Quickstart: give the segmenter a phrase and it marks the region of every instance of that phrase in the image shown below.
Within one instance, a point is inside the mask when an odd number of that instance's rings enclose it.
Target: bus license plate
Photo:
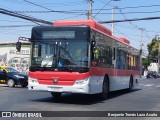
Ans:
[[[54,87],[48,86],[48,91],[61,92],[62,92],[62,87]]]

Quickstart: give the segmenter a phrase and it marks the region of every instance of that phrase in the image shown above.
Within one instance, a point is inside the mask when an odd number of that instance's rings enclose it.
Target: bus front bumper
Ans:
[[[54,92],[69,93],[79,93],[86,94],[90,94],[90,86],[89,84],[77,85],[67,86],[51,85],[47,85],[36,83],[29,83],[28,86],[28,90],[43,91],[50,92]]]

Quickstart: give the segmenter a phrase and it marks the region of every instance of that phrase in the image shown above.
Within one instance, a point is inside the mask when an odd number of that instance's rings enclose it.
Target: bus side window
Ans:
[[[115,60],[115,55],[116,57],[115,52],[115,48],[113,48],[113,60]]]
[[[92,62],[92,66],[96,67],[98,64],[99,63],[100,51],[99,49],[95,48],[94,52],[93,50]]]

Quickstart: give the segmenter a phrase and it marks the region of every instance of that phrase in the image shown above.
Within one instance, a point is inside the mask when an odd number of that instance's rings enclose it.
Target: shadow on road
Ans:
[[[15,87],[9,87],[9,86],[4,84],[0,84],[0,87],[4,88],[13,89],[19,88],[17,89],[22,88],[26,88],[27,90],[27,87],[23,87],[20,85],[15,85]]]
[[[107,100],[102,100],[97,94],[93,95],[77,94],[63,94],[60,99],[55,99],[54,97],[50,97],[38,99],[31,100],[31,101],[38,102],[45,102],[54,103],[69,104],[85,105],[88,105],[100,103],[104,103],[106,101],[110,99],[113,99],[120,96],[128,94],[132,94],[132,93],[140,90],[142,89],[136,89],[131,92],[126,91],[128,90],[122,90],[118,91],[110,92],[110,94]]]

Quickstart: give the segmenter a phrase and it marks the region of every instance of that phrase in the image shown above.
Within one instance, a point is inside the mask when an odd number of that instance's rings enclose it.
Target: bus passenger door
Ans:
[[[95,47],[95,40],[92,41],[91,52],[91,64],[90,75],[91,73],[90,80],[91,78],[90,83],[90,90],[91,94],[99,93],[102,92],[102,84],[103,82],[101,74],[101,68],[99,67],[100,65],[99,59],[100,55],[100,51],[99,49]]]

